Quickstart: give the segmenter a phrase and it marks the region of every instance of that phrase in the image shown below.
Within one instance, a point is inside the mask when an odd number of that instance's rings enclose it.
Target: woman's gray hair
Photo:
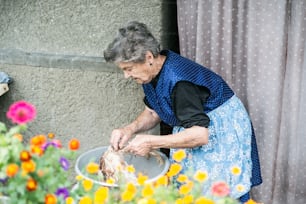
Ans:
[[[152,34],[146,25],[142,23],[136,21],[132,21],[125,26],[119,29],[118,33],[114,40],[109,44],[107,48],[104,52],[104,57],[107,62],[117,63],[122,62],[130,62],[141,63],[145,61],[145,56],[147,51],[150,51],[154,57],[157,57],[160,51],[160,44]]]

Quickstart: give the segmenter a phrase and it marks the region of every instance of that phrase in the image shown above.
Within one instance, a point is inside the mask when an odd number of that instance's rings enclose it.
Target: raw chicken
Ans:
[[[100,170],[99,174],[103,179],[105,181],[109,179],[114,179],[115,183],[117,183],[121,178],[125,180],[126,181],[135,183],[137,182],[137,178],[135,174],[127,171],[127,167],[129,164],[124,160],[124,156],[125,152],[121,150],[117,151],[113,150],[113,148],[109,147],[103,154],[100,159]],[[151,151],[148,156],[148,157],[152,156],[156,157],[156,158],[160,164],[163,164],[163,160],[160,154],[156,151]]]

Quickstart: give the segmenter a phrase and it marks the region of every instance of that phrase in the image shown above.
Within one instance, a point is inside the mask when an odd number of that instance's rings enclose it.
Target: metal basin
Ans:
[[[170,163],[166,155],[161,152],[158,152],[164,161],[161,165],[158,160],[153,156],[148,158],[134,155],[130,154],[125,154],[124,158],[127,163],[134,166],[137,176],[140,172],[148,177],[147,183],[156,181],[160,177],[166,174],[169,168]],[[75,170],[77,174],[83,176],[83,177],[92,181],[97,184],[105,186],[117,186],[117,184],[109,184],[98,180],[98,175],[96,180],[92,176],[90,177],[83,173],[86,167],[89,162],[94,162],[99,164],[100,157],[108,148],[108,146],[101,146],[103,147],[96,148],[88,151],[82,154],[77,158],[75,166]]]

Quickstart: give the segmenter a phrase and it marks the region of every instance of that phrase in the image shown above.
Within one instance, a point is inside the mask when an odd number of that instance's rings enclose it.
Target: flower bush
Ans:
[[[98,185],[80,175],[76,176],[77,184],[75,185],[73,179],[69,179],[70,160],[74,159],[76,155],[76,150],[81,146],[77,139],[71,139],[67,148],[64,148],[60,140],[55,139],[55,133],[49,133],[46,135],[41,134],[33,136],[28,142],[23,141],[22,133],[26,131],[28,123],[35,119],[36,113],[35,107],[25,101],[19,101],[11,105],[7,113],[7,117],[17,125],[8,129],[4,123],[0,122],[0,198],[4,196],[9,198],[9,203],[28,204],[39,204],[43,203],[50,204],[62,203],[71,204],[118,204],[210,204],[238,204],[238,201],[229,197],[230,190],[228,185],[222,181],[216,182],[210,187],[211,191],[210,195],[202,195],[202,189],[209,176],[207,172],[199,171],[189,174],[182,174],[180,162],[186,157],[185,150],[179,150],[173,154],[173,159],[176,163],[172,163],[166,175],[162,176],[153,183],[146,182],[148,177],[140,173],[137,176],[137,183],[121,180],[117,187],[108,187]],[[99,164],[89,161],[83,173],[91,178],[98,180]],[[135,174],[134,166],[129,166],[124,170]],[[233,174],[240,174],[240,169],[235,167],[231,170]],[[114,180],[110,179],[105,182],[113,186]],[[249,200],[246,204],[257,204],[253,200]]]
[[[187,173],[185,174],[181,172],[182,168],[180,162],[186,157],[185,150],[179,150],[173,154],[173,158],[176,162],[172,163],[166,175],[160,177],[156,182],[152,183],[146,182],[148,177],[140,173],[137,175],[137,183],[122,180],[118,183],[118,187],[108,187],[98,185],[80,175],[77,176],[78,184],[71,195],[71,196],[66,199],[67,204],[79,203],[80,204],[93,204],[114,203],[123,204],[127,203],[132,204],[238,204],[238,201],[230,197],[230,188],[224,181],[214,182],[210,188],[211,194],[206,196],[202,194],[203,185],[205,185],[209,175],[205,172],[201,171],[197,171],[193,174]],[[93,162],[89,162],[82,173],[88,178],[94,178],[99,181],[97,174],[99,170],[99,165]],[[135,174],[135,170],[133,166],[129,166],[124,170]],[[114,184],[114,180],[110,179],[105,182],[110,185]],[[250,200],[245,204],[256,204],[254,200]],[[237,173],[240,169],[236,169],[231,173]]]
[[[33,136],[28,142],[23,141],[23,133],[26,131],[28,123],[35,119],[36,115],[36,110],[33,105],[25,101],[19,101],[11,105],[7,113],[7,117],[16,125],[8,129],[4,123],[0,122],[0,195],[5,196],[9,198],[9,203],[21,203],[34,204],[45,203],[49,204],[58,203],[65,203],[65,199],[70,195],[70,190],[73,182],[68,180],[69,174],[70,160],[74,159],[76,155],[75,150],[79,149],[79,141],[76,139],[71,139],[67,148],[64,148],[60,140],[55,139],[55,133],[49,133],[45,135],[41,134]]]

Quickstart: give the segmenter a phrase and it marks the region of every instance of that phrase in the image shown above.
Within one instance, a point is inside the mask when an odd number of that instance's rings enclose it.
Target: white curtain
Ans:
[[[306,45],[305,41],[306,35],[306,0],[177,0],[178,22],[180,49],[182,55],[194,60],[222,75],[241,99],[249,111],[255,130],[259,152],[263,179],[263,183],[252,190],[252,198],[266,204],[306,204]]]

